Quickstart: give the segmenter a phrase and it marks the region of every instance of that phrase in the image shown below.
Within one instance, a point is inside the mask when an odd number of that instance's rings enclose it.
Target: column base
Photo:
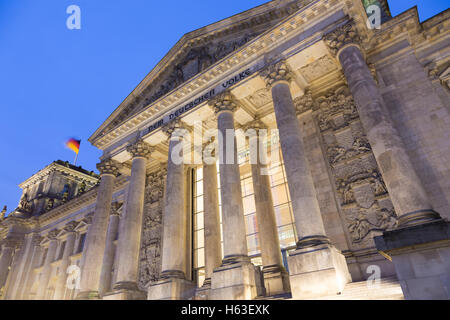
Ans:
[[[103,295],[102,299],[105,300],[146,300],[146,293],[139,289],[137,283],[129,281],[117,282],[113,287],[113,291],[107,293]]]
[[[375,237],[374,240],[377,248],[382,255],[393,262],[397,276],[402,288],[406,300],[435,300],[450,299],[450,222],[445,220],[438,221],[384,232],[382,236]]]
[[[195,300],[210,300],[211,288],[211,278],[207,278],[204,282],[202,286],[203,287],[197,288],[195,295]]]
[[[343,291],[344,287],[347,283],[351,282],[351,278],[344,255],[332,245],[326,243],[313,246],[301,247],[290,253],[288,259],[290,284],[293,298],[297,300],[319,298],[323,296],[334,295]]]
[[[86,291],[84,292],[79,292],[77,295],[76,300],[101,300],[100,296],[98,291]]]
[[[152,284],[148,287],[147,300],[188,300],[194,296],[196,287],[194,283],[190,281],[184,279],[176,278],[164,278]]]
[[[251,300],[258,296],[263,295],[264,291],[260,271],[251,262],[245,261],[231,263],[228,259],[222,266],[215,269],[211,278],[211,287],[210,300]]]
[[[262,271],[264,280],[265,294],[267,296],[272,296],[290,293],[291,289],[290,286],[289,275],[283,266],[264,266]]]

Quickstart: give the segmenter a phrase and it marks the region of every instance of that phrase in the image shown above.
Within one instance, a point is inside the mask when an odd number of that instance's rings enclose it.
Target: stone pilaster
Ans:
[[[353,96],[359,115],[388,190],[396,212],[399,217],[399,227],[432,221],[440,218],[439,214],[434,212],[421,182],[415,171],[399,135],[391,120],[382,96],[360,49],[360,39],[353,24],[349,23],[336,29],[324,38],[332,53],[336,54],[342,66],[350,90]]]
[[[39,234],[34,234],[32,238],[32,244],[33,250],[32,254],[31,263],[27,267],[26,274],[24,282],[23,290],[20,292],[19,299],[28,300],[32,300],[37,292],[31,292],[31,289],[36,277],[36,275],[33,270],[33,269],[37,267],[41,257],[42,252],[42,248],[40,244],[43,238]]]
[[[111,290],[112,274],[113,269],[116,250],[116,246],[115,242],[118,231],[121,211],[123,207],[123,203],[114,202],[112,205],[107,234],[105,251],[103,259],[102,270],[100,280],[100,285],[99,292],[100,296],[103,296]]]
[[[117,273],[116,282],[113,287],[114,295],[108,295],[107,299],[141,299],[143,296],[138,287],[139,254],[141,235],[143,215],[144,198],[146,174],[146,168],[148,159],[153,150],[151,146],[142,140],[139,140],[127,148],[132,158],[131,176],[127,195],[124,219],[122,222],[122,227],[118,242],[117,251],[118,256],[117,263]]]
[[[49,239],[49,244],[47,254],[44,263],[41,275],[39,281],[39,286],[37,290],[37,297],[36,295],[37,300],[42,300],[46,299],[47,288],[51,276],[52,268],[51,264],[54,260],[58,244],[57,236],[60,231],[56,229],[50,231],[47,235],[48,241]]]
[[[262,74],[266,79],[267,84],[271,89],[276,119],[289,189],[298,237],[297,250],[291,253],[288,260],[292,294],[295,299],[310,298],[330,294],[335,294],[341,291],[347,282],[351,280],[344,257],[330,242],[326,235],[309,165],[305,153],[303,139],[290,90],[290,83],[293,77],[286,62],[281,61],[269,66]]]
[[[182,134],[183,124],[178,119],[164,126],[163,131],[169,139],[169,149],[167,169],[166,186],[164,192],[163,225],[162,260],[162,270],[159,281],[148,288],[148,299],[153,300],[171,300],[188,299],[194,295],[194,284],[188,280],[186,272],[187,268],[187,237],[188,215],[185,206],[186,183],[183,159],[183,139]]]
[[[223,92],[209,103],[214,109],[217,118],[219,139],[219,160],[222,212],[224,257],[221,267],[215,269],[211,278],[211,299],[252,299],[261,293],[261,289],[257,285],[257,270],[250,261],[248,254],[240,176],[239,165],[237,159],[237,151],[234,121],[234,111],[238,108],[230,92]]]
[[[250,151],[251,167],[258,227],[263,269],[264,282],[267,296],[271,296],[283,294],[290,292],[290,286],[288,274],[284,268],[282,258],[273,202],[270,182],[267,165],[266,152],[260,132],[261,129],[268,129],[260,120],[254,120],[246,126],[246,130],[253,130],[254,135],[249,135]]]
[[[89,228],[86,239],[86,248],[83,255],[83,261],[82,265],[80,291],[76,299],[98,299],[98,293],[103,256],[106,244],[106,236],[108,224],[115,179],[121,166],[122,165],[111,159],[103,161],[96,166],[100,172],[101,179],[97,197],[96,207],[93,218],[92,224]]]
[[[72,221],[67,223],[63,230],[66,232],[66,242],[62,258],[61,264],[59,268],[60,269],[56,286],[55,291],[54,300],[63,300],[66,288],[67,274],[67,270],[70,265],[70,257],[74,251],[76,237],[76,233],[75,229],[77,225],[76,221]]]

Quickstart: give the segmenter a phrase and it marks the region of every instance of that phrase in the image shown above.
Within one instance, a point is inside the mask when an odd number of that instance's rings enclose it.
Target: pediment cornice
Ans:
[[[133,91],[106,120],[88,140],[95,145],[97,140],[110,132],[143,108],[151,104],[171,91],[179,88],[182,83],[187,82],[176,79],[176,66],[185,63],[185,58],[193,54],[202,55],[201,50],[205,47],[209,48],[211,43],[215,44],[215,50],[220,51],[219,45],[225,47],[225,55],[215,56],[215,52],[208,52],[206,56],[211,56],[213,64],[223,59],[232,52],[227,47],[236,49],[282,20],[314,0],[275,0],[207,26],[188,33],[183,36]],[[169,78],[169,84],[166,83]]]
[[[125,121],[112,130],[105,132],[99,129],[96,135],[92,136],[89,141],[95,146],[103,150],[140,128],[159,118],[176,106],[180,106],[190,98],[209,88],[213,88],[221,79],[229,74],[252,64],[261,59],[274,48],[300,34],[317,23],[336,12],[340,11],[347,15],[350,11],[345,2],[337,0],[317,0],[308,2],[308,4],[295,12],[241,47],[223,59],[187,81],[175,90],[159,99]]]

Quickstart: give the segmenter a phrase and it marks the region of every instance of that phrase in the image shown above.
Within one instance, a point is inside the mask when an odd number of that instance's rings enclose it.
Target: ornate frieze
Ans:
[[[261,72],[261,77],[262,75],[265,79],[267,87],[272,87],[276,82],[281,81],[285,81],[289,82],[293,79],[293,75],[289,67],[286,62],[283,60],[275,63],[271,64],[265,69]]]
[[[162,198],[164,194],[164,190],[165,180],[167,174],[167,170],[166,168],[162,168],[158,171],[150,174],[147,178],[147,186],[146,201],[150,203],[154,203],[160,201]]]
[[[52,240],[57,240],[57,238],[60,232],[60,230],[56,229],[52,229],[54,230],[49,231],[47,235],[46,236],[47,239]]]
[[[141,157],[148,158],[150,155],[154,150],[154,148],[147,143],[142,140],[138,140],[133,144],[127,147],[127,152],[133,157],[131,158]]]
[[[272,98],[270,92],[265,88],[264,88],[257,91],[250,96],[249,95],[248,99],[256,108],[260,108],[266,105],[272,101]]]
[[[122,165],[118,162],[114,160],[110,159],[106,159],[97,164],[97,166],[96,166],[99,171],[101,175],[108,174],[112,175],[117,176]]]
[[[234,98],[230,92],[226,91],[220,94],[219,94],[211,100],[209,101],[209,105],[212,107],[216,115],[218,115],[223,112],[235,112],[237,108]]]
[[[71,221],[69,222],[65,225],[63,229],[64,229],[65,232],[69,233],[74,232],[76,228],[78,225],[79,224],[75,221]]]
[[[357,32],[353,23],[348,23],[342,26],[341,26],[329,33],[324,37],[325,42],[327,45],[330,51],[333,55],[337,55],[340,49],[349,44],[354,44],[359,46],[361,42],[361,38]]]
[[[122,215],[123,207],[123,202],[116,202],[118,201],[114,202],[111,205],[110,215],[120,216]]]
[[[310,83],[315,80],[337,69],[337,65],[329,55],[326,55],[303,67],[299,70],[303,77]]]

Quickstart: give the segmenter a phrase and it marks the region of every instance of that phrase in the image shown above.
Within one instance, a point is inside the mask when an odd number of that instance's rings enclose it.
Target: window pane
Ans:
[[[204,247],[204,231],[202,228],[201,230],[195,231],[194,241],[195,241],[194,247],[196,248],[200,248]]]
[[[204,227],[204,216],[203,212],[195,215],[195,222],[194,220],[195,225],[194,226],[195,230],[203,229]]]
[[[275,213],[277,224],[277,226],[281,226],[289,224],[293,223],[292,222],[290,208],[291,207],[287,204],[286,204],[275,207]]]
[[[204,168],[200,167],[196,169],[196,181],[202,180],[203,178],[203,169]]]
[[[202,212],[203,210],[203,196],[200,196],[196,198],[196,212]]]
[[[252,213],[256,211],[255,206],[254,195],[246,197],[243,199],[244,209],[244,215],[246,215]]]
[[[196,184],[196,195],[198,196],[203,194],[203,180],[199,181]]]
[[[295,225],[291,224],[290,225],[284,226],[278,228],[279,232],[279,236],[280,242],[281,247],[289,247],[295,245],[296,242],[295,237],[294,230],[294,226]]]
[[[246,228],[247,234],[252,234],[258,232],[257,221],[256,214],[252,214],[245,216]]]
[[[277,186],[272,188],[272,190],[273,202],[275,206],[288,202],[288,200],[285,185],[283,184]]]
[[[258,254],[260,249],[259,246],[259,239],[257,234],[253,235],[247,236],[247,242],[249,255],[254,255]]]
[[[204,248],[200,248],[202,249],[195,250],[195,254],[196,258],[194,261],[194,268],[199,268],[204,267],[205,262],[204,252]]]

